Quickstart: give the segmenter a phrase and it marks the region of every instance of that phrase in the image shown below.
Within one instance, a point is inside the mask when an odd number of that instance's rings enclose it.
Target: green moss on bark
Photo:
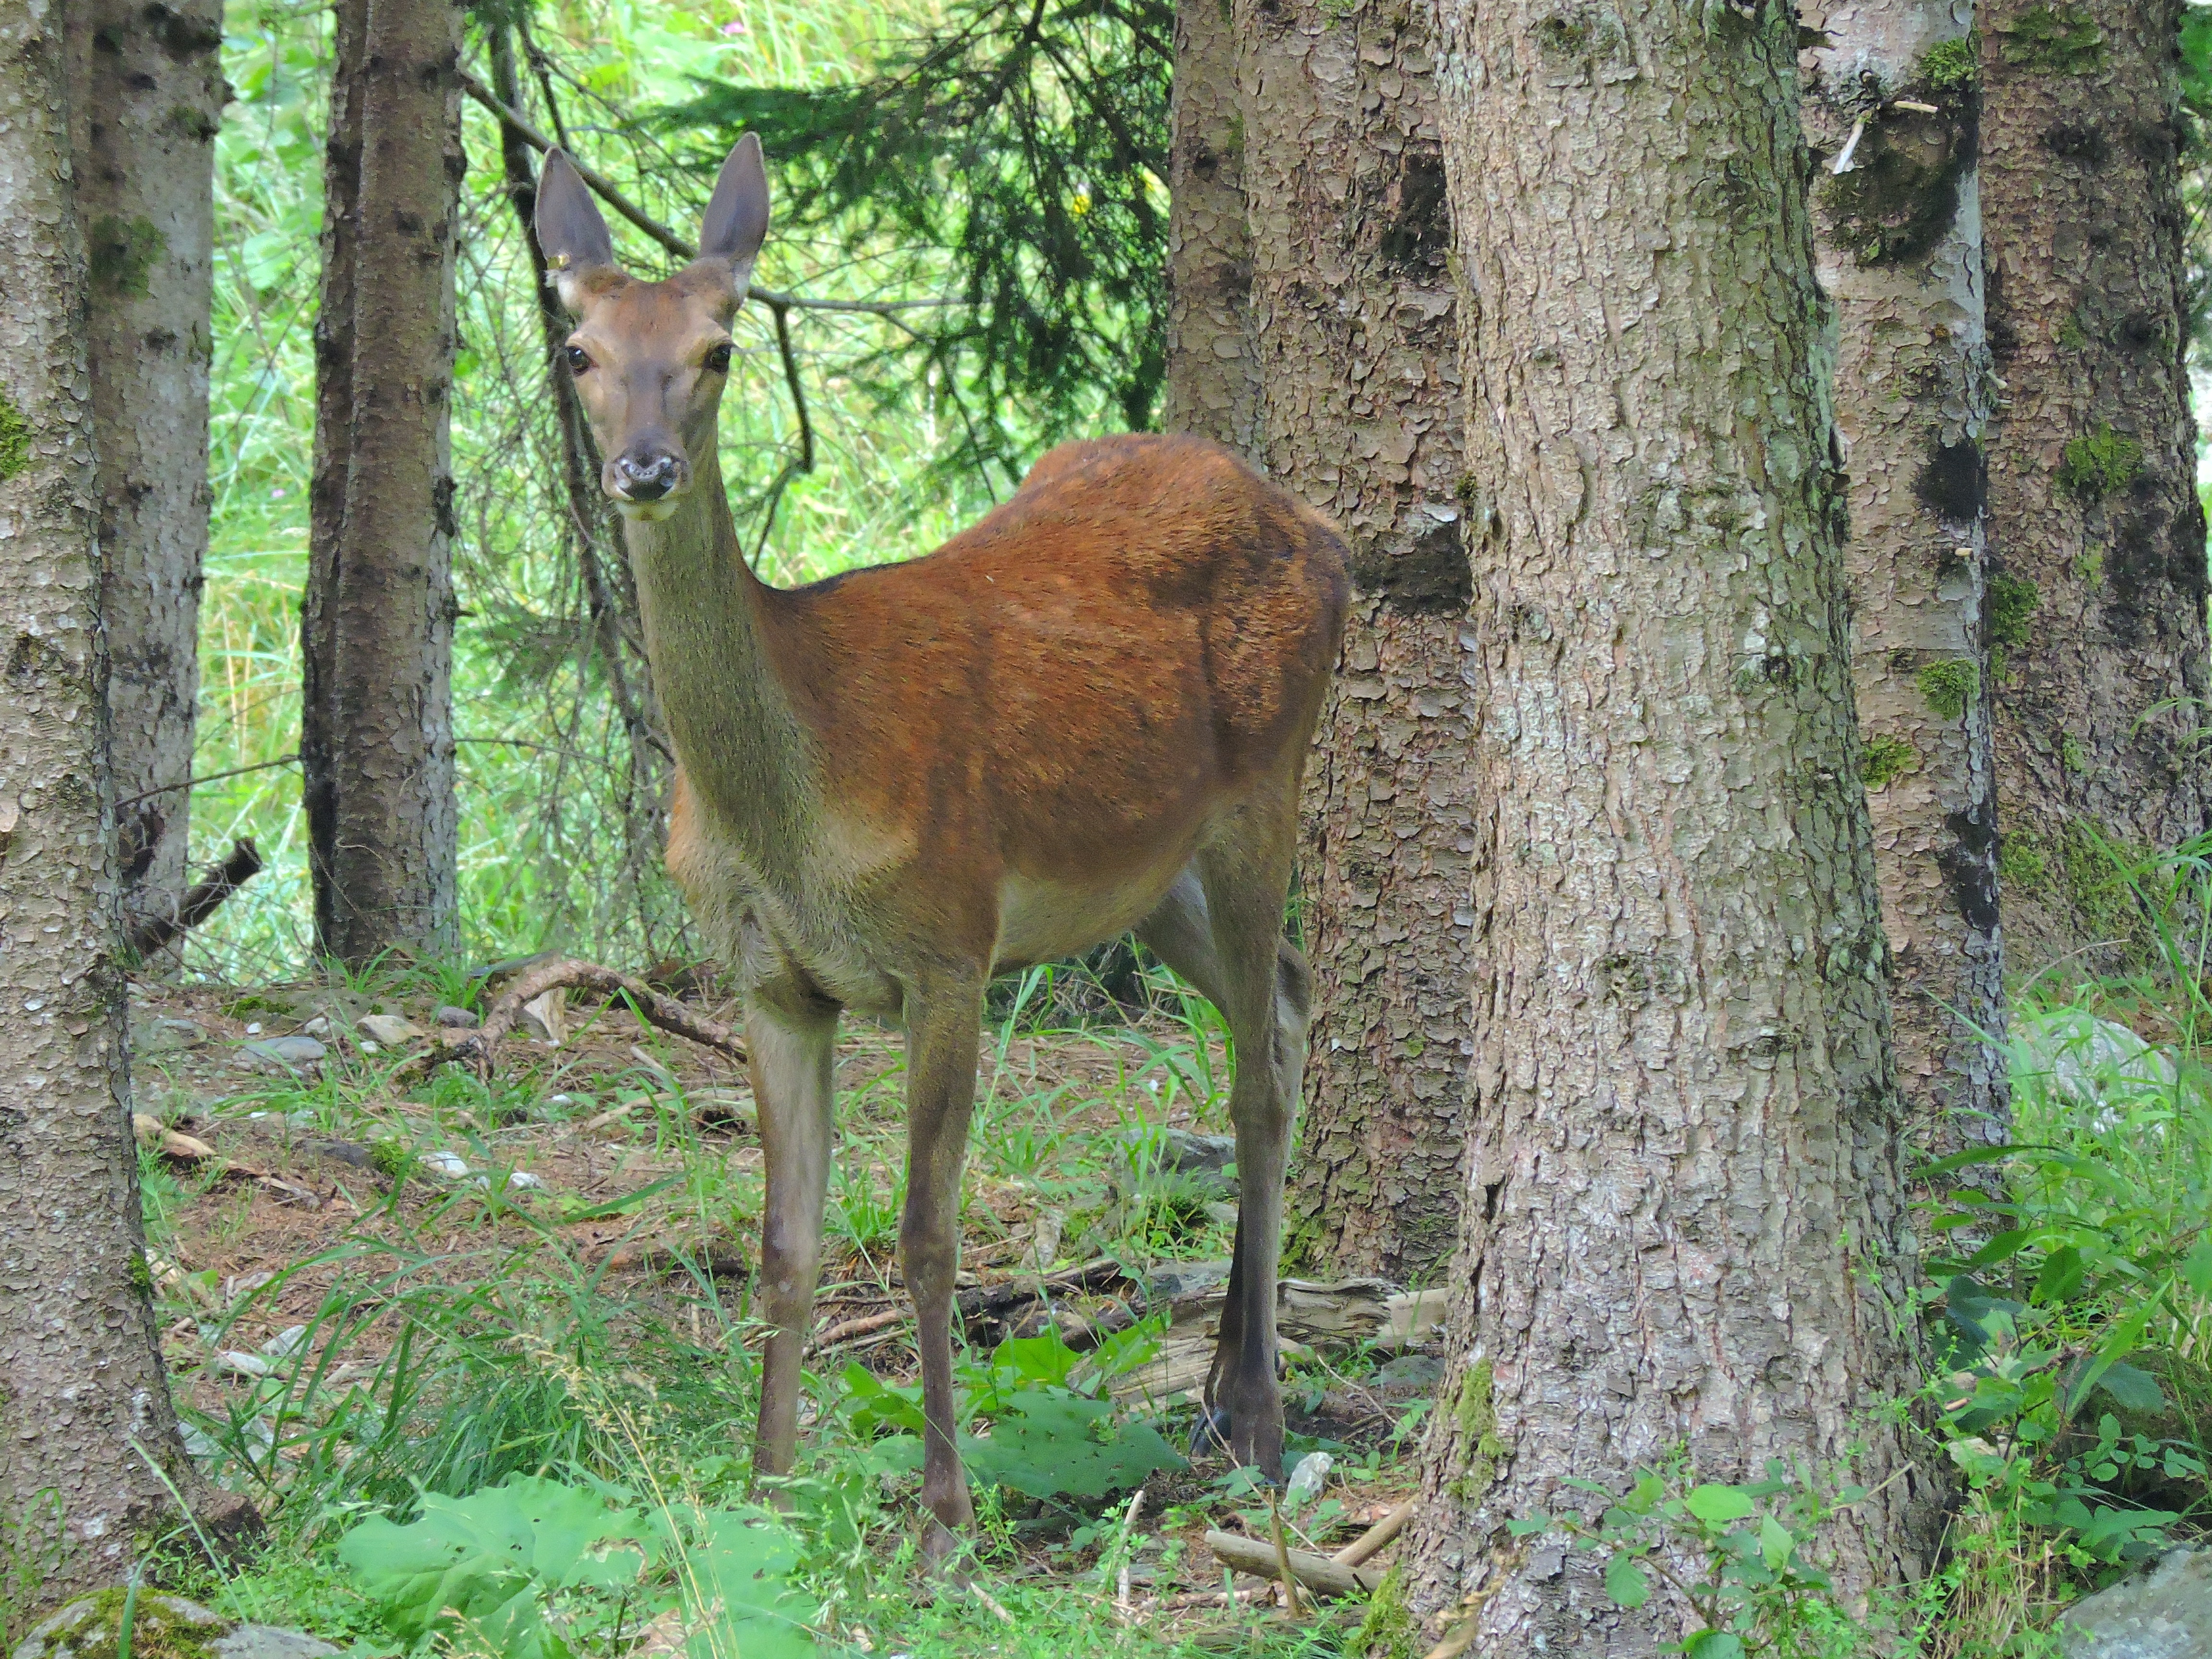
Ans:
[[[1454,1486],[1460,1497],[1473,1502],[1486,1492],[1494,1479],[1498,1459],[1504,1455],[1504,1448],[1495,1434],[1492,1367],[1488,1358],[1477,1361],[1464,1371],[1454,1407],[1454,1423],[1458,1431],[1462,1447],[1462,1473]]]
[[[1915,680],[1930,710],[1946,721],[1961,719],[1979,690],[1979,673],[1976,664],[1970,659],[1960,659],[1929,664],[1920,670]]]
[[[1427,1650],[1421,1639],[1419,1625],[1406,1602],[1403,1567],[1394,1565],[1376,1589],[1367,1607],[1364,1618],[1345,1652],[1370,1659],[1415,1659]]]
[[[2056,476],[2057,488],[2086,504],[2094,502],[2129,486],[2141,473],[2143,453],[2142,444],[2114,431],[2108,422],[2100,422],[2095,432],[2078,436],[2065,445]]]
[[[0,392],[0,481],[12,480],[24,471],[30,462],[31,428],[16,404],[4,392]]]
[[[1980,76],[1978,40],[1970,35],[1937,43],[1923,54],[1918,67],[1918,78],[1923,86],[1936,92],[1951,92],[1978,84]]]
[[[115,216],[106,216],[94,223],[88,239],[88,272],[93,286],[117,296],[142,299],[149,294],[151,269],[166,252],[166,238],[156,225],[143,216],[127,222]]]
[[[2001,836],[1996,866],[2001,883],[2025,892],[2039,891],[2046,884],[2050,873],[2048,855],[2039,837],[2031,831],[2022,830]]]
[[[2077,76],[2094,73],[2106,66],[2106,39],[2090,9],[2083,5],[2063,4],[2033,7],[1997,33],[2003,60],[2033,73]]]
[[[1921,758],[1916,748],[1907,740],[1887,735],[1870,736],[1865,742],[1861,767],[1862,780],[1869,791],[1878,791],[1899,776],[1917,769]]]

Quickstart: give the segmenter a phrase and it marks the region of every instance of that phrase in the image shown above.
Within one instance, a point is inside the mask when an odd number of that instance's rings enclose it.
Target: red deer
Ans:
[[[941,1559],[973,1514],[956,1446],[951,1343],[959,1196],[987,983],[996,973],[1076,953],[1130,930],[1221,1010],[1238,1056],[1231,1100],[1242,1196],[1232,1276],[1206,1402],[1225,1409],[1232,1455],[1279,1478],[1283,1429],[1274,1331],[1283,1177],[1300,1075],[1310,981],[1302,957],[1282,936],[1304,763],[1338,649],[1348,590],[1346,550],[1331,526],[1216,445],[1191,437],[1124,436],[1064,445],[1040,460],[1010,501],[931,555],[780,591],[751,573],[737,539],[717,457],[717,416],[732,351],[730,325],[769,226],[768,183],[757,138],[731,152],[704,213],[698,258],[664,282],[638,281],[617,269],[607,228],[572,163],[556,150],[544,167],[536,228],[574,327],[564,351],[605,461],[601,484],[623,517],[651,666],[678,761],[667,861],[701,923],[738,969],[768,1182],[759,1282],[767,1322],[755,1468],[787,1473],[795,1455],[800,1364],[817,1282],[832,1136],[834,1030],[843,1008],[896,1020],[905,1030],[909,1143],[901,1261],[915,1309],[925,1396],[927,1545]]]

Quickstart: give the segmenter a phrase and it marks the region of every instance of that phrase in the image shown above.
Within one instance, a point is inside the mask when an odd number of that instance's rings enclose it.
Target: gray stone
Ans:
[[[131,1604],[134,1650],[167,1655],[205,1653],[212,1659],[328,1659],[341,1649],[302,1632],[252,1624],[237,1624],[185,1597],[143,1588]],[[14,1659],[112,1659],[126,1591],[111,1588],[75,1600],[33,1628],[14,1652]]]
[[[310,1036],[297,1035],[258,1040],[244,1044],[240,1053],[253,1059],[295,1068],[319,1062],[325,1058],[328,1051],[323,1043]]]
[[[477,1028],[482,1024],[479,1016],[469,1010],[448,1005],[441,1005],[434,1011],[434,1018],[438,1026],[455,1030],[466,1030]]]
[[[2204,1659],[2212,1655],[2212,1551],[2185,1550],[2171,1551],[2148,1571],[2106,1589],[2069,1607],[2058,1622],[2058,1633],[2065,1659]]]
[[[425,1034],[410,1021],[402,1017],[385,1014],[368,1014],[362,1017],[356,1023],[356,1029],[365,1036],[380,1044],[397,1047],[422,1038]]]
[[[1231,1265],[1226,1261],[1165,1263],[1156,1268],[1145,1280],[1147,1304],[1152,1306],[1197,1295],[1226,1281]]]
[[[1236,1143],[1232,1135],[1208,1135],[1177,1129],[1164,1131],[1165,1155],[1163,1168],[1177,1174],[1221,1173],[1234,1163]]]
[[[1376,1373],[1376,1382],[1382,1388],[1417,1390],[1431,1388],[1443,1378],[1445,1368],[1441,1358],[1424,1353],[1413,1353],[1401,1356],[1383,1364]]]
[[[190,1019],[161,1018],[133,1020],[131,1030],[131,1048],[136,1055],[145,1056],[191,1048],[207,1041],[206,1030]]]

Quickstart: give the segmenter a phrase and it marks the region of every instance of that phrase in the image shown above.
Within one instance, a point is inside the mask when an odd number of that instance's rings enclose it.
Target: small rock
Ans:
[[[258,1035],[264,1029],[262,1022],[253,1021],[247,1024],[246,1030],[248,1035]]]
[[[318,1038],[327,1036],[331,1028],[329,1018],[319,1013],[306,1022],[301,1028],[303,1034]]]
[[[2057,1623],[2061,1648],[2067,1659],[2198,1659],[2212,1651],[2212,1551],[2180,1549],[2167,1553],[2152,1569],[2100,1592],[2069,1607]]]
[[[469,1167],[460,1157],[448,1151],[433,1151],[421,1154],[420,1164],[424,1171],[440,1178],[456,1181],[466,1178],[470,1173]]]
[[[298,1350],[307,1340],[307,1329],[305,1324],[295,1324],[287,1328],[263,1344],[260,1351],[264,1355],[278,1359],[287,1358]]]
[[[133,1022],[131,1030],[131,1048],[136,1054],[143,1056],[188,1048],[207,1041],[207,1033],[202,1026],[188,1019],[162,1018]]]
[[[1163,1168],[1175,1173],[1222,1173],[1235,1162],[1236,1145],[1234,1135],[1211,1135],[1170,1128],[1164,1132],[1165,1152]]]
[[[293,1069],[318,1063],[326,1056],[328,1051],[324,1043],[311,1036],[296,1035],[267,1039],[246,1043],[240,1051],[243,1054]]]
[[[422,1039],[426,1034],[404,1018],[384,1014],[368,1014],[362,1017],[356,1023],[356,1029],[368,1038],[380,1044],[395,1047]]]
[[[1424,1353],[1413,1353],[1401,1356],[1385,1364],[1376,1373],[1376,1382],[1385,1389],[1427,1389],[1442,1380],[1445,1367],[1441,1358]]]
[[[434,1010],[434,1018],[438,1026],[453,1030],[470,1030],[478,1028],[481,1024],[480,1017],[472,1011],[449,1005],[441,1005]]]
[[[545,1184],[542,1179],[527,1172],[518,1171],[509,1173],[501,1183],[501,1189],[508,1191],[545,1190]],[[479,1176],[475,1178],[477,1185],[489,1191],[493,1184],[492,1177],[486,1176]]]
[[[532,1036],[556,1047],[565,1042],[568,1032],[566,1015],[566,990],[557,986],[525,1005],[520,1012],[520,1024]]]
[[[216,1659],[329,1659],[342,1650],[303,1632],[252,1624],[237,1624],[181,1595],[142,1588],[132,1606],[133,1649],[152,1654],[206,1652]],[[14,1659],[84,1659],[84,1656],[115,1651],[125,1591],[112,1588],[78,1598],[33,1628],[15,1651]]]
[[[260,1355],[232,1350],[217,1350],[212,1357],[212,1368],[218,1371],[255,1379],[264,1378],[273,1375],[274,1367],[269,1360]]]
[[[1145,1281],[1147,1305],[1156,1305],[1202,1292],[1226,1280],[1231,1265],[1226,1261],[1169,1263],[1156,1268]]]
[[[376,1166],[374,1152],[367,1146],[339,1141],[319,1141],[310,1144],[307,1149],[314,1155],[341,1163],[364,1171],[374,1170]]]

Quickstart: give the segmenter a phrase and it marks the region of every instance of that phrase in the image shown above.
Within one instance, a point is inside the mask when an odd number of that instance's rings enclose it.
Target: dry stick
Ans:
[[[186,892],[174,915],[146,918],[135,926],[127,942],[131,950],[141,957],[149,956],[200,923],[264,866],[252,838],[236,840],[229,855],[220,864],[212,867]]]
[[[1286,1574],[1315,1594],[1334,1598],[1346,1598],[1372,1592],[1380,1583],[1383,1574],[1373,1568],[1348,1568],[1317,1553],[1279,1547],[1278,1543],[1217,1531],[1207,1531],[1204,1540],[1215,1558],[1225,1566],[1260,1577],[1279,1578]]]
[[[1285,1539],[1278,1495],[1271,1489],[1269,1494],[1270,1528],[1279,1577],[1285,1593],[1287,1611],[1293,1619],[1303,1618],[1304,1610],[1297,1589],[1297,1582],[1291,1570],[1290,1556]]]
[[[1402,1529],[1413,1513],[1417,1499],[1407,1498],[1395,1507],[1359,1538],[1331,1558],[1337,1565],[1347,1567],[1358,1567],[1389,1544]]]
[[[162,793],[192,788],[200,785],[298,763],[300,757],[295,753],[271,760],[208,775],[191,776],[174,783],[164,785],[119,800],[115,804],[117,811]]]
[[[479,1029],[462,1042],[428,1054],[406,1069],[427,1071],[446,1062],[471,1062],[488,1079],[496,1046],[517,1024],[524,1006],[552,988],[568,988],[629,998],[642,1018],[662,1030],[726,1054],[739,1064],[746,1063],[746,1054],[732,1029],[655,992],[641,981],[605,967],[572,958],[556,957],[521,972],[494,1002]]]
[[[841,1322],[828,1328],[809,1346],[817,1352],[858,1337],[864,1336],[900,1323],[910,1317],[910,1310],[902,1308],[896,1308],[889,1310]]]

